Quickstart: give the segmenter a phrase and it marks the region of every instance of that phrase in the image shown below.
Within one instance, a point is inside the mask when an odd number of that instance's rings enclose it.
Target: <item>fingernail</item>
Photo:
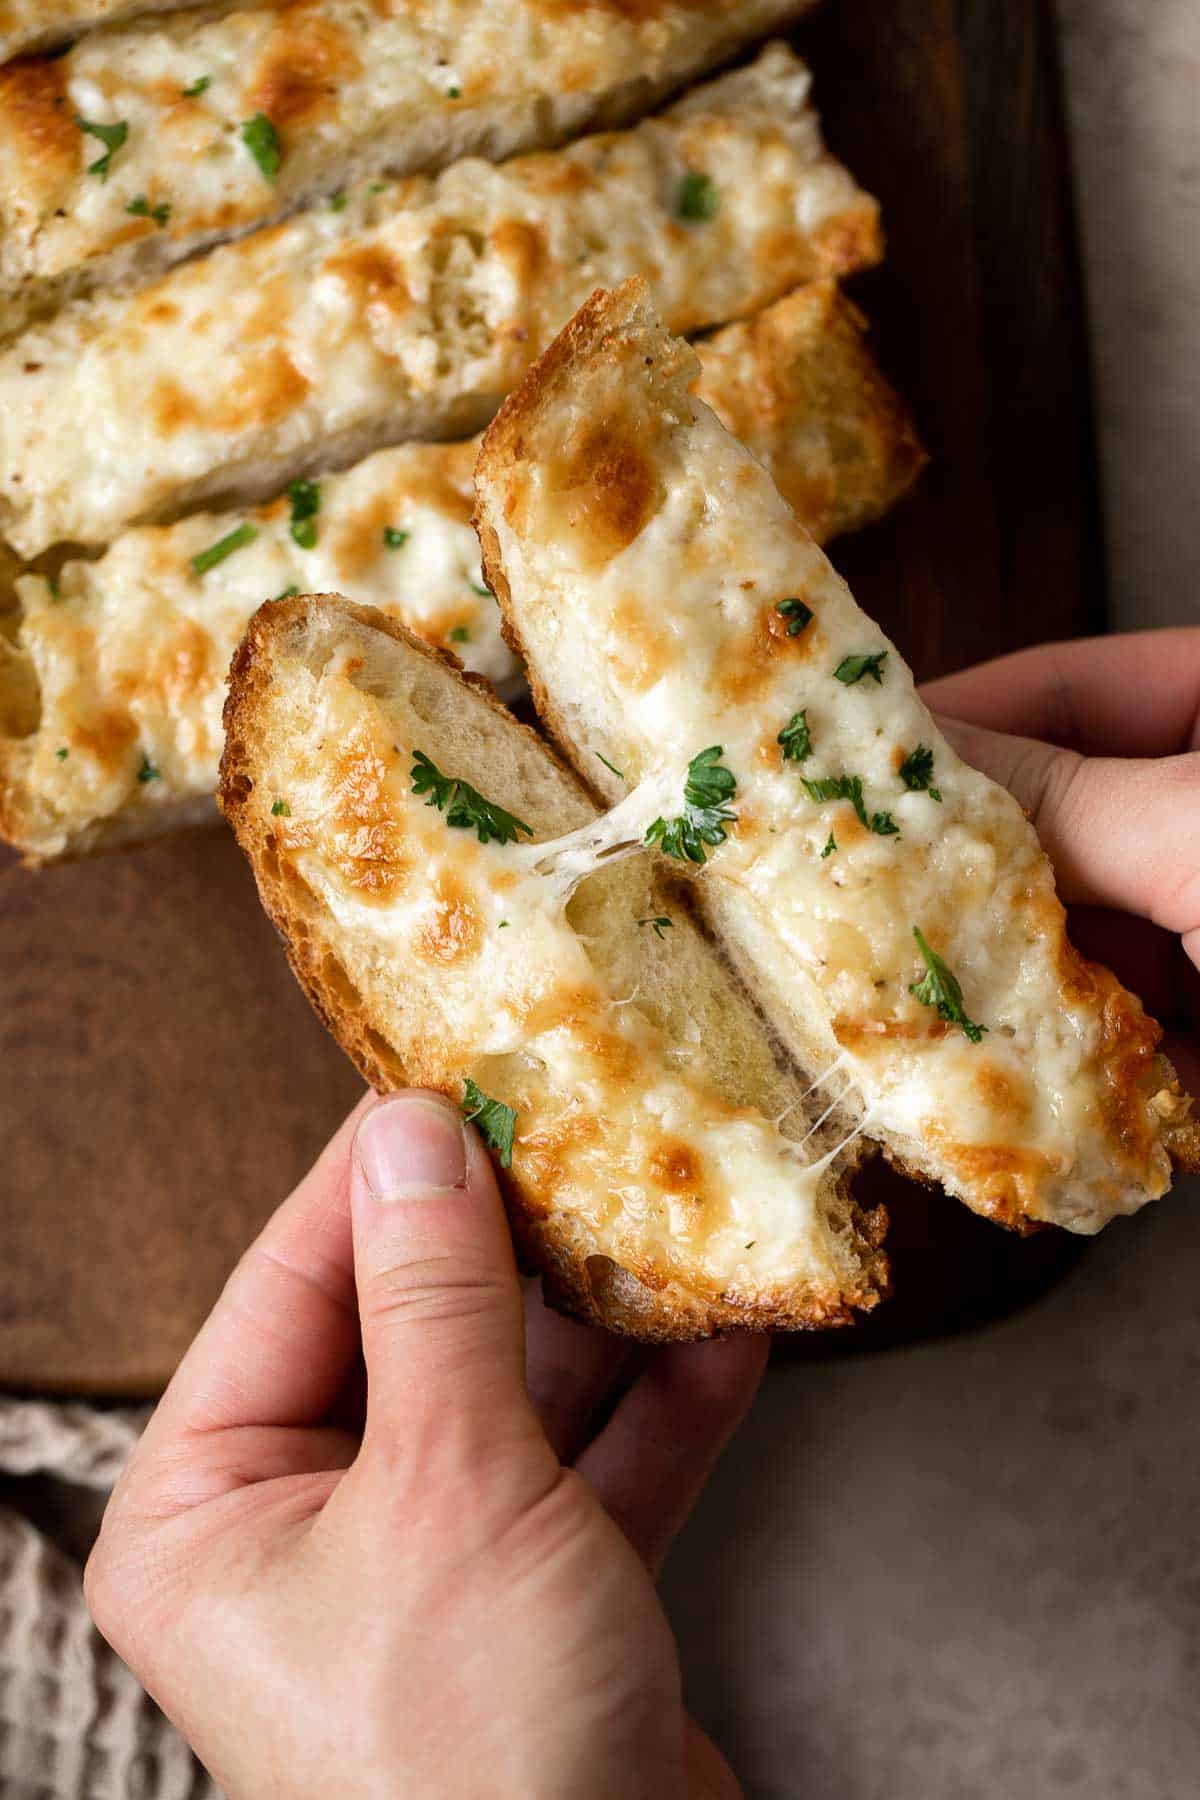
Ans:
[[[381,1203],[417,1198],[467,1186],[467,1156],[464,1129],[458,1110],[445,1100],[419,1093],[404,1093],[393,1097],[369,1113],[358,1130],[355,1142],[355,1158],[373,1198]]]

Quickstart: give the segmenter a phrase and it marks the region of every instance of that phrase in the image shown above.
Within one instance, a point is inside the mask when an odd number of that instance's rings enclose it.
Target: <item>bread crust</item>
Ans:
[[[320,916],[320,902],[293,879],[272,838],[269,815],[256,790],[257,756],[273,684],[282,679],[279,654],[289,635],[307,632],[317,612],[336,613],[338,625],[382,635],[452,674],[504,720],[504,726],[567,776],[576,791],[595,797],[538,736],[508,713],[482,679],[461,675],[453,658],[422,643],[393,621],[330,595],[269,602],[255,615],[234,658],[226,711],[226,744],[218,801],[253,869],[265,909],[279,933],[294,972],[314,1009],[368,1082],[381,1093],[416,1084],[437,1086],[457,1103],[461,1089],[456,1080],[431,1081],[429,1067],[417,1067],[384,1038],[369,1002],[357,992],[336,957],[336,936]],[[685,1341],[735,1331],[816,1329],[851,1323],[856,1309],[871,1308],[887,1290],[887,1265],[882,1246],[886,1220],[881,1209],[863,1214],[847,1197],[843,1176],[834,1184],[852,1235],[855,1274],[839,1291],[801,1301],[787,1290],[761,1290],[750,1303],[714,1292],[699,1271],[666,1273],[652,1258],[615,1260],[584,1220],[553,1212],[512,1173],[497,1169],[522,1265],[540,1274],[548,1303],[574,1317],[647,1342]]]
[[[660,406],[664,441],[687,423],[677,396],[693,375],[692,353],[676,339],[664,340],[659,329],[635,358],[629,345],[645,333],[648,313],[645,283],[629,282],[611,295],[597,290],[510,396],[485,435],[477,472],[477,521],[486,580],[501,604],[508,643],[525,661],[539,719],[565,756],[580,765],[582,737],[605,744],[592,712],[571,705],[580,698],[548,681],[535,643],[522,631],[522,606],[514,602],[497,526],[503,508],[516,505],[509,475],[520,469],[522,483],[533,479],[545,450],[536,442],[540,427],[554,418],[549,442],[554,443],[563,417],[578,417],[595,393],[644,376],[653,397],[642,415]],[[1090,1013],[1105,1059],[1096,1101],[1116,1166],[1129,1150],[1131,1168],[1148,1170],[1142,1201],[1156,1196],[1150,1168],[1157,1144],[1177,1170],[1195,1170],[1200,1160],[1200,1134],[1169,1059],[1155,1051],[1161,1032],[1109,973],[1076,957],[1063,937],[1059,980]],[[736,888],[716,890],[703,872],[689,870],[704,918],[798,1062],[806,1061],[789,1004],[778,1004],[774,972],[729,927],[731,912],[741,904]],[[976,1210],[1013,1230],[1028,1230],[1038,1219],[1037,1167],[997,1148],[977,1171],[964,1165],[954,1190]],[[883,1139],[884,1154],[905,1174],[926,1181],[934,1177],[895,1140]],[[571,630],[570,610],[559,607],[560,630]],[[1114,1210],[1130,1210],[1131,1178],[1123,1200]],[[674,639],[675,655],[685,656],[684,640]]]

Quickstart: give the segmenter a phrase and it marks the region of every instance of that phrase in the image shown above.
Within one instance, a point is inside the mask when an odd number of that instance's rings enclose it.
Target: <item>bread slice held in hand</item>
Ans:
[[[863,612],[757,462],[692,394],[694,357],[655,317],[643,282],[595,294],[531,371],[486,434],[475,481],[485,572],[528,668],[540,712],[566,752],[614,803],[638,788],[646,836],[690,876],[700,910],[796,1059],[835,1091],[845,1128],[860,1127],[904,1167],[1010,1226],[1044,1220],[1089,1233],[1167,1190],[1173,1159],[1192,1160],[1196,1141],[1172,1067],[1158,1052],[1160,1030],[1114,976],[1072,950],[1049,863],[1013,797],[956,757],[918,697],[901,656]]]
[[[446,1092],[474,1118],[496,1155],[518,1246],[560,1308],[645,1340],[687,1339],[725,1330],[837,1325],[877,1300],[886,1280],[879,1215],[861,1215],[846,1191],[856,1149],[819,1119],[826,1101],[778,1058],[768,1029],[616,810],[602,818],[583,784],[482,686],[383,615],[329,596],[273,601],[255,615],[232,665],[220,798],[306,993],[366,1078],[380,1090],[413,1083]]]

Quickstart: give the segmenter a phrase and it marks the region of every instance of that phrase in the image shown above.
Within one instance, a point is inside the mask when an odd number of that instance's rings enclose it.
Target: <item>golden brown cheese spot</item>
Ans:
[[[580,985],[569,987],[533,988],[524,996],[514,1000],[510,1009],[529,1037],[565,1027],[577,1029],[583,1024],[594,1024],[602,998],[596,985]]]
[[[585,424],[567,441],[562,459],[553,473],[554,486],[563,497],[566,521],[573,534],[575,553],[583,567],[593,569],[604,564],[633,542],[664,503],[665,489],[657,468],[640,443],[630,420],[612,416]]]
[[[490,233],[490,241],[495,251],[508,266],[519,289],[526,295],[531,294],[538,278],[543,273],[547,259],[547,246],[543,233],[537,225],[516,217],[501,220]]]
[[[615,672],[624,685],[635,692],[645,692],[669,670],[672,660],[672,645],[668,635],[656,628],[649,617],[645,605],[634,594],[621,597],[612,610],[612,660]]]
[[[22,183],[34,187],[39,204],[49,204],[56,192],[80,170],[82,137],[69,104],[64,70],[61,60],[28,59],[16,61],[0,69],[0,134],[7,138],[21,170]],[[97,157],[103,152],[103,145],[96,144]]]
[[[1100,1044],[1097,1057],[1102,1078],[1099,1100],[1109,1146],[1133,1169],[1143,1169],[1161,1139],[1161,1120],[1150,1103],[1158,1083],[1157,1050],[1163,1034],[1160,1026],[1146,1013],[1137,997],[1126,991],[1110,970],[1083,959],[1064,936],[1059,962],[1064,995],[1070,1004],[1087,1006],[1100,1019]]]
[[[685,1140],[674,1137],[664,1137],[649,1158],[648,1167],[651,1178],[659,1187],[672,1194],[696,1193],[702,1185],[703,1179],[701,1158]]]
[[[243,103],[246,117],[263,112],[283,137],[318,122],[335,111],[340,86],[360,72],[361,64],[347,33],[312,10],[287,8],[271,34],[246,89]]]
[[[1025,1148],[994,1145],[963,1145],[955,1143],[936,1120],[923,1120],[921,1130],[933,1148],[939,1151],[953,1179],[972,1195],[972,1205],[998,1222],[1019,1230],[1028,1229],[1029,1217],[1036,1217],[1048,1180],[1059,1173],[1059,1163],[1040,1152]]]
[[[982,1060],[972,1069],[971,1084],[976,1094],[989,1111],[1012,1126],[1020,1126],[1028,1120],[1032,1111],[1032,1095],[1028,1081],[1009,1072],[986,1060]]]
[[[426,960],[445,966],[451,966],[477,955],[483,935],[483,924],[470,889],[452,869],[441,869],[434,878],[434,897],[430,916],[420,930],[417,940],[417,953]]]
[[[739,706],[755,700],[765,688],[775,681],[778,662],[785,657],[800,662],[808,659],[817,640],[811,624],[795,636],[788,637],[788,619],[772,607],[758,614],[748,629],[730,635],[713,670],[710,683],[722,700]]]
[[[412,866],[405,850],[405,832],[389,791],[387,762],[367,730],[359,728],[342,745],[328,745],[330,794],[327,852],[332,863],[348,885],[367,898],[385,900],[398,894]]]
[[[401,315],[410,308],[411,300],[401,264],[380,243],[366,243],[337,251],[325,260],[324,268],[344,285],[357,309],[363,313],[380,307],[395,315]]]
[[[88,724],[75,726],[70,734],[72,745],[96,758],[98,762],[107,767],[114,767],[124,760],[137,735],[136,726],[128,714],[123,712],[108,711],[98,715]]]
[[[469,525],[473,503],[474,444],[454,444],[429,448],[418,461],[406,459],[395,480],[353,511],[343,513],[330,523],[329,541],[337,572],[349,583],[362,578],[386,552],[383,535],[386,528],[407,528],[414,507],[427,507],[455,525]],[[474,617],[473,605],[446,625],[447,630]]]
[[[523,1197],[527,1196],[532,1202],[534,1211],[544,1216],[551,1210],[553,1198],[569,1180],[573,1165],[601,1143],[602,1123],[591,1110],[580,1109],[566,1113],[548,1125],[518,1134]]]
[[[187,391],[171,376],[160,378],[151,390],[147,400],[153,420],[164,436],[195,428],[234,434],[253,428],[268,426],[284,418],[302,403],[311,385],[282,347],[278,346],[246,356],[241,362],[236,383],[215,397],[197,396]]]
[[[118,690],[128,697],[140,692],[156,700],[164,712],[176,712],[200,693],[210,691],[220,677],[213,664],[213,645],[211,637],[193,620],[182,618],[173,632],[164,636],[155,649],[145,673],[125,674],[118,683]]]
[[[831,1026],[840,1047],[870,1054],[871,1049],[895,1043],[926,1042],[946,1037],[953,1028],[928,1009],[922,1016],[911,1018],[881,1017],[853,1017],[837,1014]]]

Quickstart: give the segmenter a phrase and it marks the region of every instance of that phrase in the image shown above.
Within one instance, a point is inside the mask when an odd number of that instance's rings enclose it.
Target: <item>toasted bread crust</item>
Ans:
[[[294,972],[317,1013],[368,1082],[382,1093],[413,1084],[434,1085],[457,1102],[460,1090],[456,1082],[431,1080],[428,1069],[413,1068],[376,1027],[368,1000],[358,993],[339,960],[318,898],[287,869],[270,832],[270,817],[255,790],[255,751],[282,641],[307,627],[315,608],[335,608],[347,623],[384,635],[453,673],[504,720],[505,727],[570,774],[537,735],[509,714],[481,678],[462,676],[453,657],[421,643],[399,625],[370,610],[328,597],[302,597],[268,603],[255,615],[234,658],[226,711],[226,744],[218,800],[253,868],[263,903],[281,937]],[[569,1315],[648,1342],[684,1341],[734,1331],[811,1329],[851,1323],[855,1309],[871,1308],[887,1290],[887,1264],[881,1247],[886,1221],[882,1211],[863,1213],[839,1190],[852,1237],[857,1274],[840,1292],[800,1303],[787,1291],[758,1292],[752,1304],[730,1300],[696,1280],[667,1276],[648,1259],[644,1266],[618,1265],[583,1221],[550,1211],[509,1172],[497,1171],[522,1264],[540,1274],[548,1302]]]

